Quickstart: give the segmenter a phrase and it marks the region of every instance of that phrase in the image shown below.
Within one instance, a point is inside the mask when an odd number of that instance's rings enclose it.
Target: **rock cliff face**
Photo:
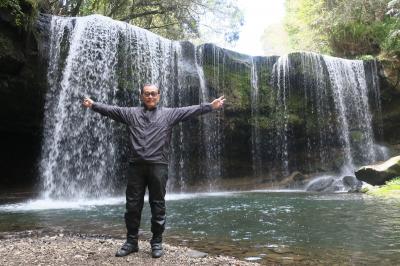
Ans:
[[[274,181],[280,181],[284,176],[296,171],[307,173],[338,171],[345,165],[358,165],[364,162],[378,160],[384,157],[375,141],[383,139],[379,85],[378,76],[378,64],[373,61],[346,60],[312,53],[294,53],[280,57],[252,57],[232,52],[206,43],[201,49],[204,57],[202,64],[209,89],[226,95],[229,100],[224,112],[224,169],[234,169],[230,177],[238,173],[236,168],[240,161],[246,168],[245,172]]]
[[[32,185],[36,182],[37,173],[36,168],[41,146],[41,134],[44,100],[46,85],[46,69],[38,53],[37,43],[34,34],[22,25],[16,25],[14,16],[9,9],[0,8],[0,122],[0,159],[2,167],[0,182],[0,187]],[[27,3],[21,6],[23,11],[26,16],[32,15],[32,7]]]
[[[127,33],[116,32],[116,46],[115,75],[114,84],[98,83],[113,89],[98,96],[110,103],[122,105],[139,105],[134,88],[146,81],[158,82],[165,93],[163,105],[180,106],[197,103],[224,94],[228,100],[225,109],[210,119],[192,121],[176,128],[172,141],[171,171],[177,185],[182,186],[199,181],[199,176],[214,178],[258,177],[264,182],[278,182],[292,172],[312,173],[339,170],[349,159],[357,163],[381,158],[375,142],[387,142],[393,145],[398,144],[400,139],[394,132],[400,131],[400,110],[396,92],[385,83],[383,73],[374,62],[357,62],[343,61],[308,53],[296,53],[283,57],[252,57],[227,50],[208,44],[197,47],[187,42],[171,44],[167,41],[151,41],[148,37],[141,39],[139,31],[132,30]],[[42,135],[45,99],[48,81],[47,65],[50,60],[50,30],[51,16],[40,16],[34,34],[16,27],[6,15],[1,15],[0,34],[0,109],[1,123],[0,128],[1,160],[5,170],[0,182],[6,186],[37,183],[37,167],[43,142]],[[69,36],[77,21],[71,21],[60,36],[60,57],[53,81],[60,82],[70,49]],[[76,78],[68,80],[86,89],[87,83],[80,83],[78,75],[85,74],[96,82],[100,82],[95,73],[76,68]],[[345,89],[340,88],[331,69],[342,69],[338,76],[353,75]],[[346,88],[355,88],[354,93],[366,93],[368,101],[361,101],[361,96],[350,101],[351,95],[337,95],[350,91]],[[372,112],[371,117],[365,116],[361,111],[366,105]],[[374,90],[378,82],[376,73],[380,73],[380,93]],[[127,141],[122,138],[116,142],[116,147],[123,147]],[[155,61],[162,65],[159,69],[152,66]],[[73,92],[72,99],[78,100],[79,96]],[[340,105],[348,106],[341,114]],[[98,67],[100,63],[92,62],[94,67]],[[343,102],[337,101],[338,97],[343,97]],[[47,116],[56,115],[50,111]],[[131,52],[138,53],[136,58]]]
[[[394,154],[400,154],[400,140],[398,132],[400,132],[400,81],[400,70],[397,70],[399,74],[396,82],[389,82],[386,76],[386,71],[382,67],[379,73],[380,78],[382,115],[382,124],[383,130],[382,141],[393,147]],[[400,69],[400,65],[396,68]]]

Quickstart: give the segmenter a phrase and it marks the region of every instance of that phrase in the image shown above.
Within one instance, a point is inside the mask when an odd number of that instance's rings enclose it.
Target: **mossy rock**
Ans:
[[[355,172],[355,174],[358,179],[368,183],[372,185],[384,185],[388,181],[396,177],[400,176],[400,156],[396,156],[391,158],[388,160],[380,164],[364,166]]]
[[[22,48],[16,36],[12,36],[13,34],[5,30],[0,30],[0,73],[14,74],[19,72],[23,65],[25,61],[25,57],[22,51]]]
[[[38,1],[32,0],[2,0],[0,3],[0,21],[6,22],[8,24],[14,27],[20,28],[26,30],[30,29],[37,16],[38,12]]]
[[[377,187],[378,186],[370,186],[366,188],[363,192],[364,192],[370,195],[382,197],[396,198],[400,198],[400,177],[397,177],[385,183],[385,185]]]

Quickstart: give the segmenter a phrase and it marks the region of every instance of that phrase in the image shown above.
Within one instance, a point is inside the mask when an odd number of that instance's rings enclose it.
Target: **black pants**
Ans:
[[[148,187],[149,193],[149,201],[151,209],[152,218],[151,219],[151,230],[153,234],[153,241],[162,241],[162,234],[165,229],[166,214],[165,209],[165,201],[166,185],[168,177],[168,165],[164,164],[141,163],[136,165],[136,163],[129,166],[128,181],[126,192],[126,207],[125,220],[127,231],[127,242],[135,242],[138,238],[138,234],[143,206],[146,187]]]

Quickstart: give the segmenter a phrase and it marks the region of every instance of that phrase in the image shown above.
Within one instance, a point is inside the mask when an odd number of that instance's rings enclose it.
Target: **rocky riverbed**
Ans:
[[[257,264],[238,260],[232,257],[220,256],[212,256],[184,247],[180,247],[164,244],[165,255],[159,259],[155,259],[151,258],[150,249],[150,244],[145,241],[140,241],[139,246],[139,252],[131,254],[126,257],[120,258],[115,257],[115,253],[124,240],[120,240],[98,237],[69,236],[62,234],[52,236],[33,236],[21,238],[15,237],[0,239],[0,265],[77,265],[259,265]]]

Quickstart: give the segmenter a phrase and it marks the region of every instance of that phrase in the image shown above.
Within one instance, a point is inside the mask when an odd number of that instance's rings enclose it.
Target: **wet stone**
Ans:
[[[194,258],[202,258],[207,256],[209,254],[195,250],[189,250],[187,253],[188,256]]]

